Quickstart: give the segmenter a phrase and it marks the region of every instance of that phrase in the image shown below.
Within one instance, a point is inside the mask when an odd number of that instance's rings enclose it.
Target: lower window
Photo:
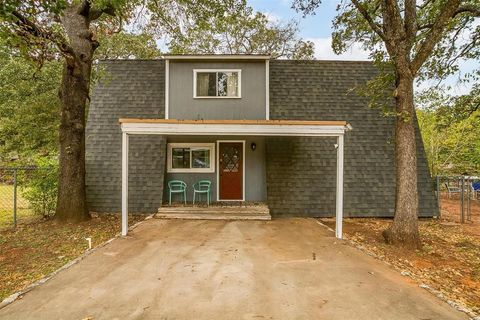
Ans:
[[[167,172],[215,172],[214,164],[215,144],[213,143],[169,143],[167,153]]]

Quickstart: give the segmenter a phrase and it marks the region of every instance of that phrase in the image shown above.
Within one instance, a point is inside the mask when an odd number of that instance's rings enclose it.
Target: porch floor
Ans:
[[[167,205],[160,207],[154,217],[157,218],[172,219],[223,220],[272,220],[268,206],[265,204],[258,204],[252,205],[246,204],[238,205],[231,205],[223,203],[214,203],[209,206],[204,205],[198,206],[189,205],[183,206],[169,206]]]

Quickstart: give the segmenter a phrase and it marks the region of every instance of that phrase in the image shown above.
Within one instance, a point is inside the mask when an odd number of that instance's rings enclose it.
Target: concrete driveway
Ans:
[[[335,239],[331,233],[311,219],[280,219],[266,222],[256,221],[189,221],[152,219],[139,226],[126,238],[117,239],[43,285],[26,294],[24,298],[0,310],[0,319],[146,319],[383,319],[467,319],[466,315],[457,311],[378,261]]]

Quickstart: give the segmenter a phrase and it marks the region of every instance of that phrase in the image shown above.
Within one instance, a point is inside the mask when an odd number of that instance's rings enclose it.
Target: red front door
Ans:
[[[243,200],[243,144],[238,142],[220,142],[219,147],[219,200]]]

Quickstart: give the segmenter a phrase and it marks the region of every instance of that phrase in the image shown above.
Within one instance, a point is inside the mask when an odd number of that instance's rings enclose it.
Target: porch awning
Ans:
[[[238,135],[273,136],[336,136],[341,135],[353,128],[345,121],[317,121],[295,120],[187,120],[165,119],[119,119],[121,126],[123,132],[130,134],[151,134],[174,135]]]
[[[335,146],[337,150],[336,209],[336,238],[342,238],[343,202],[344,146],[344,134],[353,128],[345,121],[318,121],[296,120],[189,120],[167,119],[127,119],[123,118],[119,120],[122,132],[122,235],[126,235],[128,231],[128,170],[129,136],[137,134],[142,135],[217,135],[266,136],[325,136],[338,137]]]

